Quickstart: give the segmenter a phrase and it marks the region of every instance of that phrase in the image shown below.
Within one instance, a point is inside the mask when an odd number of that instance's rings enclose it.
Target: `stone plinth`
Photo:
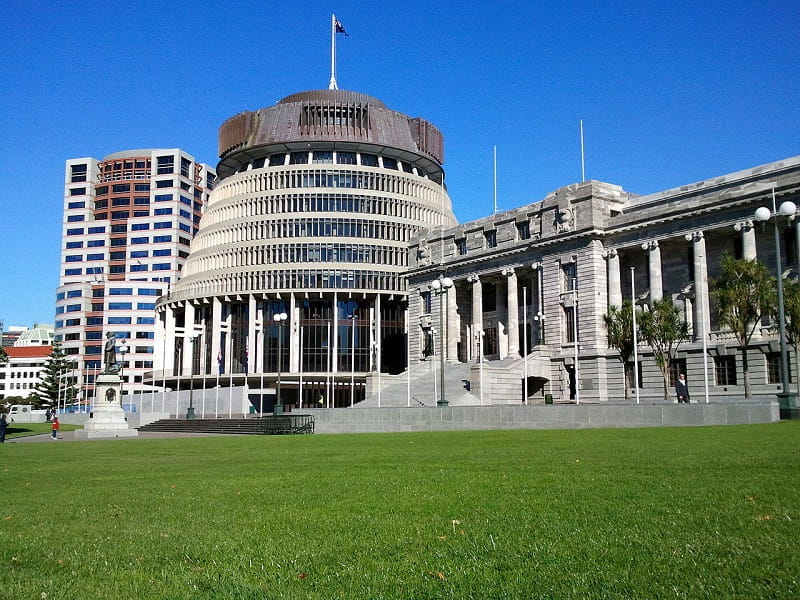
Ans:
[[[83,430],[75,431],[75,437],[84,439],[101,438],[138,437],[138,431],[129,427],[120,403],[122,387],[122,381],[118,374],[112,373],[103,373],[96,379],[96,400],[89,418]]]

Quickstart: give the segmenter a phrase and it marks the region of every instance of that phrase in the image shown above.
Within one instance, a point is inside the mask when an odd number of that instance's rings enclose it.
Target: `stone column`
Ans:
[[[496,280],[495,289],[495,307],[497,334],[498,356],[498,360],[501,360],[507,356],[508,352],[508,320],[507,299],[503,292],[501,280]]]
[[[520,358],[519,331],[519,317],[517,276],[514,268],[503,269],[502,274],[506,277],[507,285],[506,301],[507,305],[507,325],[508,355],[514,358]]]
[[[256,328],[256,322],[258,319],[256,297],[252,294],[248,294],[248,322],[247,345],[247,372],[254,373],[258,371],[257,367],[258,355],[257,349],[258,335]]]
[[[608,297],[609,307],[613,306],[618,307],[622,307],[622,295],[621,278],[619,256],[618,252],[616,248],[611,248],[606,251],[605,256],[607,260]]]
[[[471,335],[470,346],[472,350],[471,355],[475,360],[479,360],[479,348],[480,348],[478,336],[483,330],[482,286],[483,285],[478,274],[472,274],[467,277],[467,281],[472,284],[472,305],[471,328]]]
[[[745,260],[752,261],[756,260],[757,256],[756,249],[756,239],[755,235],[754,224],[751,219],[747,219],[747,220],[739,222],[734,225],[734,230],[742,234],[743,257]]]
[[[171,305],[167,305],[165,312],[165,341],[164,370],[170,375],[174,374],[175,360],[175,333],[176,325],[174,309]]]
[[[379,371],[381,362],[381,294],[376,294],[373,306],[373,313],[372,326],[370,329],[370,348],[375,350],[371,352],[371,362],[370,366],[371,370]]]
[[[642,244],[642,249],[648,252],[649,277],[650,285],[650,299],[651,303],[663,299],[663,286],[662,279],[661,256],[659,244],[657,240],[652,240]]]
[[[212,372],[215,376],[219,374],[219,358],[221,351],[221,333],[222,325],[221,318],[222,308],[220,298],[214,297],[212,301],[212,331],[211,335],[212,361],[213,361]]]
[[[190,301],[186,301],[184,311],[184,328],[183,351],[181,375],[192,375],[193,351],[193,343],[195,311],[195,307]]]
[[[693,333],[695,339],[700,339],[708,334],[710,322],[709,312],[710,308],[708,288],[707,266],[705,240],[702,230],[687,234],[685,238],[692,243],[694,266],[694,288],[695,292],[694,313],[694,321],[695,325]]]
[[[338,292],[334,292],[332,304],[331,340],[328,342],[331,347],[331,372],[335,374],[338,372],[338,354],[339,350],[338,345]],[[335,393],[333,389],[331,393]]]
[[[450,361],[458,361],[458,342],[460,338],[460,325],[457,308],[457,303],[456,284],[454,282],[452,287],[448,290],[446,298],[447,309],[446,316],[447,350],[446,359]]]

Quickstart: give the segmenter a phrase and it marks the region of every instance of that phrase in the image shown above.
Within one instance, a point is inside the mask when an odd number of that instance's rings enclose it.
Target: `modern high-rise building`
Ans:
[[[83,400],[91,397],[94,379],[102,365],[103,340],[110,331],[120,340],[120,350],[127,350],[123,356],[125,393],[138,393],[152,388],[142,382],[143,374],[154,366],[155,299],[165,294],[181,272],[216,176],[214,170],[180,149],[142,149],[115,153],[98,160],[91,158],[70,159],[66,163],[60,276],[56,300],[55,337],[62,342],[68,359],[76,365],[84,389]]]
[[[375,98],[351,91],[323,90],[294,94],[269,107],[231,117],[220,127],[218,177],[180,280],[158,304],[159,332],[155,353],[164,353],[164,369],[154,372],[152,384],[164,383],[170,388],[211,387],[222,373],[225,385],[246,386],[252,390],[281,388],[281,399],[287,404],[346,406],[363,399],[365,375],[374,371],[397,373],[406,368],[406,296],[407,244],[417,232],[456,225],[444,184],[442,135],[430,122],[394,111]]]

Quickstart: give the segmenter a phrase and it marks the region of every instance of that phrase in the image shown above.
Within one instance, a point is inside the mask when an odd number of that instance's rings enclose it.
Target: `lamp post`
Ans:
[[[439,330],[440,336],[440,372],[441,390],[440,397],[437,401],[437,406],[443,407],[448,406],[445,393],[445,349],[446,341],[444,311],[445,302],[444,301],[448,291],[453,285],[453,280],[440,274],[439,277],[430,284],[431,291],[439,297],[439,309],[440,325]]]
[[[123,406],[124,384],[124,377],[125,355],[129,352],[129,347],[127,344],[127,340],[123,339],[120,345],[119,352],[120,350],[121,357],[120,378],[121,382],[120,387],[120,405]]]
[[[480,397],[480,405],[484,405],[484,393],[483,370],[483,338],[485,334],[483,330],[475,331],[475,336],[477,343],[477,359],[479,366],[479,375]]]
[[[776,258],[779,329],[782,392],[778,396],[781,418],[790,418],[797,413],[796,399],[789,386],[788,355],[786,343],[786,335],[785,314],[780,235],[778,221],[779,216],[793,218],[796,212],[796,205],[790,201],[786,201],[781,204],[779,210],[776,210],[775,192],[773,187],[772,192],[772,210],[766,207],[759,207],[755,212],[755,219],[763,223],[773,218]]]
[[[355,340],[356,326],[357,314],[354,313],[348,317],[351,321],[351,398],[350,407],[354,407],[354,392],[355,388],[354,384],[355,368]]]
[[[276,403],[274,407],[273,414],[280,415],[284,413],[283,405],[281,399],[281,376],[282,354],[282,348],[283,326],[289,316],[284,312],[273,314],[273,319],[278,327],[278,348],[276,397]]]
[[[191,353],[190,362],[190,387],[189,404],[185,419],[191,420],[196,418],[195,411],[193,404],[193,387],[194,364],[195,342],[202,332],[195,329],[191,332],[190,337],[191,344],[190,349]],[[203,407],[205,402],[205,398],[203,395]]]

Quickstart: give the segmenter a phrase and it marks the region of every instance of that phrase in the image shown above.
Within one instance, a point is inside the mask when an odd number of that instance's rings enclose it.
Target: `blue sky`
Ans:
[[[800,154],[800,3],[796,2],[445,2],[409,3],[337,2],[267,3],[242,0],[234,3],[140,1],[133,3],[6,1],[0,49],[0,304],[0,317],[7,326],[52,322],[58,277],[65,159],[147,147],[181,147],[203,162],[216,165],[217,126],[234,114],[267,106],[294,92],[327,87],[330,68],[330,15],[334,11],[350,35],[337,38],[337,79],[340,87],[373,95],[395,110],[432,121],[444,132],[447,181],[456,214],[462,223],[493,212],[493,147],[497,146],[498,206],[506,210],[539,200],[550,191],[581,179],[579,121],[584,120],[586,177],[615,183],[634,193],[650,193]]]

